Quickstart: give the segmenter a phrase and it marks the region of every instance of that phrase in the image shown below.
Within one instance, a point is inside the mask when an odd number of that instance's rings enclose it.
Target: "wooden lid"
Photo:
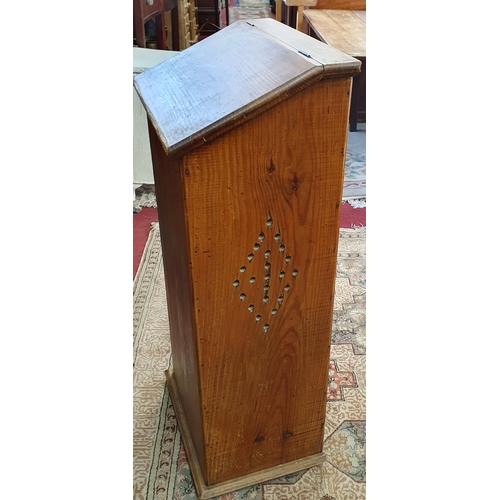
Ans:
[[[168,154],[181,154],[188,148],[194,148],[204,144],[317,81],[326,78],[353,76],[359,73],[361,62],[273,19],[259,19],[250,21],[238,21],[194,45],[172,58],[149,69],[135,77],[134,84],[154,127]]]

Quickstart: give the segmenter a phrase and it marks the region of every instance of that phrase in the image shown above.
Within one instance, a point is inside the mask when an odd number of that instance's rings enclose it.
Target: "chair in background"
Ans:
[[[276,19],[290,26],[303,31],[303,11],[305,7],[312,9],[350,10],[359,11],[366,11],[366,0],[276,0],[276,13],[278,12],[278,5],[283,8],[283,13],[279,15],[276,15]]]
[[[289,24],[291,27],[295,27],[298,31],[303,31],[303,15],[304,7],[312,7],[316,5],[318,0],[283,0],[287,8],[291,7],[295,7],[294,11],[289,13],[288,17],[287,15],[288,22],[292,23],[292,18],[296,10],[295,25]],[[277,1],[281,4],[281,0]]]

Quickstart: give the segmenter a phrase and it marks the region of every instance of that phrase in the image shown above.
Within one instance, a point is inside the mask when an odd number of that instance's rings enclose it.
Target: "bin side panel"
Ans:
[[[199,353],[202,413],[206,452],[206,484],[210,485],[322,452],[337,249],[351,78],[320,81],[184,158],[182,170],[186,196],[187,225],[190,244],[196,330]]]
[[[193,309],[193,294],[191,281],[188,245],[188,238],[185,221],[185,210],[181,168],[181,161],[167,157],[160,141],[149,121],[149,131],[160,229],[169,319],[172,354],[172,363],[181,401],[183,406],[202,473],[205,474],[206,467],[201,413],[198,358]]]

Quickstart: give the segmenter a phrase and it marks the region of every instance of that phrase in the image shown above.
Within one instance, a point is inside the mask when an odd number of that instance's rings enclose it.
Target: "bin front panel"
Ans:
[[[184,193],[200,382],[201,405],[206,455],[206,483],[211,485],[283,463],[322,452],[340,208],[341,201],[351,78],[320,81],[183,158],[181,169]]]

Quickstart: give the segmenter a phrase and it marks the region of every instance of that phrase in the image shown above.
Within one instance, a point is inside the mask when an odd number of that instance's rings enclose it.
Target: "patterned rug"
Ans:
[[[348,132],[348,136],[344,176],[343,196],[343,200],[351,201],[355,208],[366,206],[366,130],[359,130],[355,132]]]
[[[366,312],[365,254],[366,242],[364,229],[341,229],[340,234],[331,349],[327,412],[324,439],[324,450],[327,460],[320,466],[217,497],[222,500],[366,500],[366,376],[365,372],[366,334],[365,324]],[[197,497],[169,394],[166,386],[165,373],[170,361],[170,339],[159,231],[157,222],[153,224],[134,283],[134,379],[133,478],[134,500],[195,500]]]

